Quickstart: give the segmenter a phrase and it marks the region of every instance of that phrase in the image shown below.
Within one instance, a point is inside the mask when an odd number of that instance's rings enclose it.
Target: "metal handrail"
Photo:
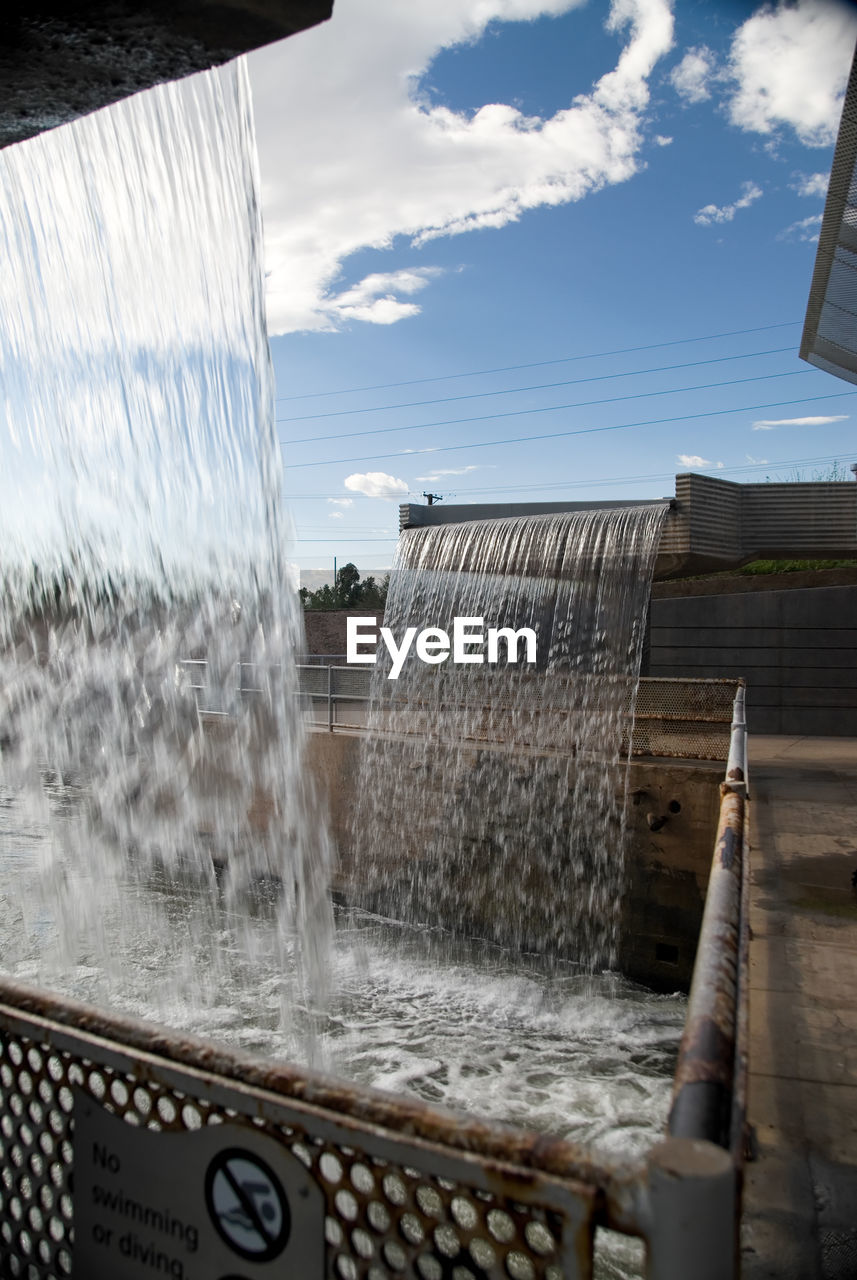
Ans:
[[[726,779],[721,785],[720,814],[688,1006],[688,1013],[679,1053],[669,1125],[671,1136],[708,1140],[731,1150],[738,1160],[743,1143],[743,1120],[736,1121],[734,1098],[737,1093],[743,1096],[746,1084],[741,1074],[747,1070],[742,1040],[747,994],[741,971],[746,956],[748,927],[746,904],[748,824],[747,807],[747,744],[744,689],[743,684],[736,693]]]

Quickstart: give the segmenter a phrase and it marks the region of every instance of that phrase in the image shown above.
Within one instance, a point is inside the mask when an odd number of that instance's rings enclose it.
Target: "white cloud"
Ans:
[[[813,243],[817,242],[823,217],[822,213],[810,216],[791,224],[778,234],[777,239],[781,240],[794,239],[801,241]]]
[[[782,426],[821,426],[845,420],[850,415],[832,415],[828,416],[819,416],[801,417],[777,420],[760,420],[752,423],[752,430],[772,430]]]
[[[815,173],[811,175],[801,174],[797,175],[797,182],[791,186],[801,196],[826,198],[829,181],[829,173]]]
[[[655,135],[652,140],[658,146],[663,148],[672,145],[674,140],[673,137],[662,135]]]
[[[405,481],[382,472],[370,472],[368,473],[356,473],[347,477],[344,482],[346,488],[352,491],[361,493],[371,498],[380,498],[388,500],[392,500],[399,496],[406,496],[409,490],[409,486]]]
[[[711,96],[709,84],[716,71],[716,58],[707,45],[689,49],[678,64],[671,71],[670,80],[678,95],[687,103],[694,104],[707,100]]]
[[[323,308],[328,317],[336,321],[358,320],[378,324],[392,324],[404,318],[419,314],[421,309],[418,304],[401,302],[395,295],[401,293],[412,295],[425,287],[431,279],[443,274],[440,268],[425,267],[400,270],[388,273],[372,273],[357,284],[342,292],[324,299]]]
[[[694,215],[694,222],[699,225],[705,226],[733,221],[737,211],[748,207],[763,195],[762,189],[752,182],[745,182],[742,186],[742,194],[736,201],[731,204],[719,206],[712,204],[705,206]]]
[[[329,513],[329,519],[338,519],[340,520],[344,518],[344,512],[338,511]]]
[[[353,499],[345,497],[346,498],[327,498],[327,503],[344,508],[352,506],[354,501]]]
[[[444,477],[464,475],[480,469],[479,465],[472,464],[457,468],[435,469],[429,474],[415,478],[421,482],[432,483]]]
[[[789,4],[765,5],[749,18],[735,34],[730,53],[730,74],[737,85],[728,106],[731,121],[743,130],[769,134],[782,125],[793,127],[800,141],[807,146],[828,146],[834,140],[857,33],[857,15],[852,6],[833,0],[799,0]]]
[[[712,465],[711,461],[698,455],[678,454],[677,459],[682,465],[688,467],[708,467]]]
[[[758,458],[748,453],[744,455],[746,460],[749,464],[760,465],[765,465],[769,462],[767,458]]]
[[[352,288],[336,287],[342,263],[360,248],[387,249],[401,235],[417,243],[478,228],[501,227],[540,206],[565,204],[632,177],[641,166],[652,70],[672,46],[673,21],[668,0],[614,0],[607,23],[611,32],[627,37],[615,67],[551,118],[526,116],[509,104],[487,103],[474,113],[457,112],[420,94],[418,82],[440,50],[478,40],[490,22],[524,20],[567,12],[583,0],[433,0],[414,4],[399,0],[366,0],[338,5],[332,21],[251,56],[265,219],[269,325],[273,333],[334,328],[353,319],[387,324],[416,313],[402,274],[395,271],[383,287],[370,275]],[[422,287],[434,276],[430,267],[405,273]]]

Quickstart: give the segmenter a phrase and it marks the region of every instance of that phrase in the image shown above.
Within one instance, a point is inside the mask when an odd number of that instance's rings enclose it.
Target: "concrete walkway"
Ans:
[[[759,1157],[747,1165],[742,1232],[742,1280],[854,1280],[857,1275],[857,894],[850,881],[857,866],[857,740],[767,737],[750,737],[751,842],[750,1045],[749,1120],[755,1131]]]

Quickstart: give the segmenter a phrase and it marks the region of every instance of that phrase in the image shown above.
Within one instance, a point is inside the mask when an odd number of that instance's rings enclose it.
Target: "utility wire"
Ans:
[[[614,476],[580,481],[518,486],[498,486],[466,489],[465,494],[476,493],[497,493],[538,491],[609,486],[613,487],[627,483],[673,479],[675,472],[664,472],[618,477]],[[706,474],[720,475],[764,470],[769,471],[796,466],[815,465],[839,461],[841,454],[828,456],[804,458],[772,463],[768,462],[716,468],[710,467],[699,469]],[[369,542],[394,542],[398,540],[398,534],[382,538],[355,538],[345,528],[340,538],[320,538],[295,536],[294,542],[340,543],[347,541],[363,544]]]
[[[361,414],[455,402],[504,395],[508,395],[617,379],[690,368],[794,351],[790,346],[765,351],[720,357],[666,366],[651,367],[640,370],[594,375],[581,378],[514,388],[433,399],[327,412],[276,419],[279,424]],[[339,436],[315,436],[290,440],[289,443],[302,443],[310,440],[343,438]],[[346,434],[371,434],[361,431]]]
[[[545,481],[539,484],[471,487],[450,492],[449,496],[464,497],[472,494],[493,493],[543,492],[547,490],[613,486],[629,483],[672,479],[675,475],[684,473],[672,470],[656,473],[642,474],[620,477],[615,476],[566,482]],[[799,466],[828,464],[841,461],[842,452],[835,455],[788,460],[780,462],[765,462],[717,467],[711,465],[692,469],[695,474],[710,474],[716,477],[729,473],[744,473],[750,471],[764,471],[769,473]],[[414,490],[414,496],[420,496]]]
[[[461,494],[543,491],[547,489],[587,487],[591,485],[611,485],[650,480],[670,479],[676,474],[674,470],[665,472],[616,476],[561,482],[547,480],[541,483],[525,485],[489,486],[472,486],[462,490],[456,490],[456,495]],[[841,461],[843,451],[835,455],[808,457],[778,461],[767,461],[717,468],[713,467],[699,468],[699,471],[720,473],[779,469],[793,467],[825,464]],[[283,498],[289,500],[309,500],[316,501],[339,496],[339,493],[287,493],[283,493]]]
[[[347,433],[343,436],[313,437],[303,442],[314,442],[329,439],[352,438],[352,436],[371,435],[438,428],[450,425],[459,425],[587,407],[591,407],[677,394],[729,387],[757,381],[773,380],[812,373],[812,369],[800,369],[779,373],[753,376],[741,379],[731,379],[711,384],[698,384],[691,386],[646,392],[637,392],[587,401],[545,406],[432,422],[392,428],[381,428],[363,432]],[[409,453],[430,451],[430,449],[401,451]],[[286,440],[282,443],[287,446],[299,442]],[[313,465],[305,463],[288,464],[295,466]],[[352,461],[360,459],[349,458],[336,461]],[[375,455],[379,457],[397,455],[390,455]]]
[[[529,443],[542,440],[565,438],[652,425],[691,421],[737,413],[752,412],[762,409],[787,407],[793,405],[813,403],[857,394],[849,391],[804,398],[688,414],[682,414],[664,418],[534,435],[523,436],[455,445],[437,446],[425,449],[375,455],[362,455],[289,464],[289,471],[307,467],[371,461],[392,458],[410,458],[428,453],[440,453],[519,443]]]
[[[400,387],[515,371],[617,355],[627,354],[735,336],[741,336],[793,326],[803,322],[793,321],[761,326],[740,330],[680,339],[639,346],[558,358],[548,360],[481,370],[474,370],[453,374],[432,376],[385,384],[376,384],[288,396],[277,397],[276,403],[336,395],[396,388]]]
[[[618,396],[598,398],[594,400],[503,411],[455,419],[393,427],[371,429],[296,439],[282,441],[287,446],[302,443],[314,443],[327,440],[348,439],[363,436],[418,430],[477,422],[584,407],[590,407],[626,401],[734,386],[753,382],[816,373],[811,367],[763,375],[754,375],[743,378],[679,388],[662,389],[646,392],[632,392]]]

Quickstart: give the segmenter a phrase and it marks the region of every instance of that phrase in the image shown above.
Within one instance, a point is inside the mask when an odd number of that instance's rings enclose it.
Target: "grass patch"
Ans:
[[[789,559],[785,560],[760,560],[754,561],[734,571],[740,575],[761,575],[842,568],[857,568],[857,560],[851,559],[814,559],[808,560]]]

